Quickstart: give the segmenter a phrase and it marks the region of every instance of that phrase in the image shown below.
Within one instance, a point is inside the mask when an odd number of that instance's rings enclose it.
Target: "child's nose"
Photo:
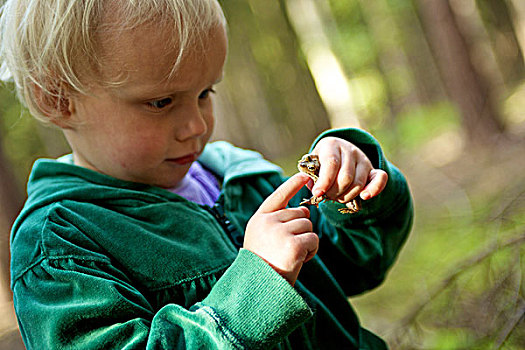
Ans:
[[[208,129],[205,116],[203,111],[198,106],[192,106],[187,108],[182,119],[182,124],[177,126],[176,133],[176,138],[178,141],[182,141],[200,136],[206,133]]]

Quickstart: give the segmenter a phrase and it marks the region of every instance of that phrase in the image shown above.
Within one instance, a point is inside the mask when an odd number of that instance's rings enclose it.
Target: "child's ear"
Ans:
[[[72,120],[72,116],[74,112],[74,104],[71,98],[71,96],[67,88],[63,87],[45,90],[40,86],[36,84],[32,87],[36,105],[40,111],[50,122],[63,129],[70,129],[73,125]]]

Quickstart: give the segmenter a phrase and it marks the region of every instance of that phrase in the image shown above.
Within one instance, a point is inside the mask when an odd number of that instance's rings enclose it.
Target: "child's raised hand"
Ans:
[[[312,153],[318,155],[321,166],[318,179],[311,189],[314,196],[320,196],[325,194],[327,198],[342,203],[348,203],[353,199],[358,196],[365,200],[369,199],[379,194],[385,188],[388,178],[387,174],[384,170],[374,169],[369,159],[361,150],[351,143],[345,140],[334,137],[327,137],[320,140],[315,147]]]
[[[263,259],[275,270],[293,285],[303,264],[312,258],[317,252],[319,240],[317,235],[312,230],[312,224],[309,218],[309,211],[306,207],[286,208],[289,201],[310,179],[304,174],[298,173],[290,178],[274,191],[261,205],[257,211],[248,222],[245,234],[243,248],[249,250]]]

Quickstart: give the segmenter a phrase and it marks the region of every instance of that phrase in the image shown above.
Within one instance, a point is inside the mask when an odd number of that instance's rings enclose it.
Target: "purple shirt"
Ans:
[[[202,167],[198,162],[194,162],[191,166],[188,172],[178,185],[168,190],[183,197],[190,201],[200,204],[211,206],[213,206],[219,196],[220,192],[219,185],[217,180],[212,173]]]

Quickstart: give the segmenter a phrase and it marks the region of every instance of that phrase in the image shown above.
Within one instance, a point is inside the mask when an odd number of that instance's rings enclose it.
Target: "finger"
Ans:
[[[313,231],[313,227],[312,223],[309,219],[305,218],[298,218],[284,223],[284,227],[285,226],[287,231],[294,234],[302,234],[306,232],[310,232]]]
[[[277,212],[276,212],[278,220],[282,222],[287,222],[296,219],[304,218],[308,219],[310,216],[310,212],[308,208],[304,206],[299,206],[301,207],[283,209]]]
[[[383,191],[388,181],[388,175],[385,171],[378,169],[373,169],[369,175],[369,182],[363,190],[360,195],[363,200],[369,199],[377,195]]]
[[[313,179],[312,180],[311,177],[306,185],[309,190],[312,191],[313,187],[315,183],[313,180]]]
[[[286,208],[289,201],[309,180],[309,177],[305,174],[301,173],[297,173],[282,184],[271,194],[270,194],[260,206],[258,210],[259,213],[268,213],[276,211],[282,209]]]
[[[372,165],[368,162],[359,162],[356,167],[356,171],[354,180],[350,188],[350,194],[354,197],[358,196],[365,187],[369,179],[369,175],[372,169]]]
[[[304,263],[312,259],[316,254],[318,250],[319,244],[319,239],[318,235],[313,232],[306,232],[300,235],[296,235],[296,239],[301,241],[301,245],[305,250],[303,263]]]
[[[319,173],[319,178],[312,189],[312,193],[316,196],[320,196],[326,193],[333,185],[340,168],[341,164],[341,157],[340,150],[338,149],[334,151],[331,150],[327,151],[320,151],[319,158],[321,165]]]
[[[341,152],[341,165],[336,180],[330,189],[326,192],[327,198],[339,198],[350,191],[353,182],[355,177],[356,171],[356,162],[354,157],[346,152]]]
[[[338,196],[330,197],[328,198],[335,198],[336,201],[342,203],[346,203],[358,196],[365,187],[370,171],[372,168],[371,164],[364,162],[360,162],[362,163],[358,163],[355,169],[355,176],[353,180]]]

